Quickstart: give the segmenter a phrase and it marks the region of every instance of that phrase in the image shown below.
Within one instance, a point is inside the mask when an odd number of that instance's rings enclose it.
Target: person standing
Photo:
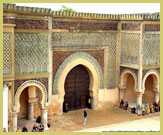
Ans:
[[[85,109],[84,111],[84,124],[86,124],[87,120],[87,113]]]
[[[3,128],[3,132],[7,132],[6,128]]]
[[[141,114],[141,106],[139,104],[137,107],[137,113],[139,117]]]
[[[159,111],[160,113],[160,100],[158,103]]]

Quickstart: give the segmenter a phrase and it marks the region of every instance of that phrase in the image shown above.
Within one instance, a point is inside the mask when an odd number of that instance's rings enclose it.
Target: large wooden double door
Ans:
[[[70,110],[74,110],[88,107],[89,90],[90,80],[89,74],[87,70],[81,65],[77,65],[79,66],[74,67],[68,74],[65,81],[65,93],[64,102],[67,103],[68,103],[69,109]]]

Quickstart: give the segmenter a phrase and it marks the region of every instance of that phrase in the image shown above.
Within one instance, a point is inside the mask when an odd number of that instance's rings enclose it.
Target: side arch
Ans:
[[[134,90],[136,91],[138,85],[137,82],[137,78],[136,74],[132,71],[128,69],[126,69],[122,71],[120,78],[120,88],[126,88],[127,84],[127,80],[128,74],[131,74],[133,76],[135,83]]]
[[[151,75],[152,75],[153,81],[153,88],[155,88],[158,93],[160,89],[159,88],[160,82],[160,78],[159,80],[160,76],[158,72],[159,71],[153,70],[149,70],[145,75],[143,78],[142,85],[143,92],[144,94],[145,86],[145,82],[148,76]]]
[[[30,86],[34,86],[38,88],[40,93],[42,94],[42,97],[40,101],[39,102],[41,105],[42,109],[44,109],[46,105],[47,101],[47,91],[45,87],[41,82],[34,80],[30,80],[25,82],[21,85],[20,85],[15,94],[14,99],[14,111],[19,112],[20,106],[20,100],[19,102],[20,96],[21,94],[24,89]]]

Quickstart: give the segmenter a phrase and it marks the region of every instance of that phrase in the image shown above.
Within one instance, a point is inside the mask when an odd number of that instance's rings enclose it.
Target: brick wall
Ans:
[[[145,31],[160,31],[160,24],[145,24]]]
[[[15,24],[15,19],[3,17],[3,24]]]
[[[15,23],[16,25],[16,27],[14,28],[19,29],[48,29],[48,21],[44,20],[28,20],[20,19],[16,19]]]
[[[136,31],[140,31],[140,23],[136,24],[132,23],[122,23],[121,28],[123,30]]]
[[[54,28],[52,29],[69,29],[84,30],[117,30],[118,28],[118,23],[99,23],[101,22],[97,23],[89,22],[88,23],[84,22],[65,22],[57,21],[53,21],[52,27]]]

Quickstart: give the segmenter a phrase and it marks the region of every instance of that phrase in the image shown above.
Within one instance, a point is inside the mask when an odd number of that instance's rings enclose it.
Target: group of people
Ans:
[[[119,107],[124,110],[127,110],[128,108],[128,101],[125,102],[125,104],[123,100],[121,100],[120,105]]]
[[[22,129],[18,127],[17,128],[16,132],[28,132],[28,130],[26,126],[25,125]]]
[[[145,104],[147,105],[141,105],[143,106],[138,105],[137,108],[136,107],[132,107],[131,109],[131,113],[136,114],[136,110],[137,110],[137,112],[138,116],[142,115],[145,116],[143,115],[148,115],[149,113],[160,112],[160,101],[157,103],[153,103],[155,104],[149,103]],[[129,105],[128,106],[128,101],[125,102],[125,104],[123,100],[121,100],[120,105],[119,107],[123,109],[123,110],[127,110]]]
[[[38,127],[35,123],[32,129],[32,132],[43,132],[44,131],[44,127],[41,123]],[[16,132],[28,132],[28,130],[26,126],[25,125],[22,129],[18,127],[17,128]]]
[[[141,116],[147,115],[151,113],[158,112],[160,112],[160,101],[157,103],[153,103],[155,104],[149,103],[151,104],[148,103],[145,105],[140,106],[139,104],[137,107],[137,112],[138,116],[143,115]],[[132,113],[134,113],[133,111]]]
[[[32,132],[43,132],[44,131],[44,127],[41,123],[38,127],[35,123],[32,129]]]

